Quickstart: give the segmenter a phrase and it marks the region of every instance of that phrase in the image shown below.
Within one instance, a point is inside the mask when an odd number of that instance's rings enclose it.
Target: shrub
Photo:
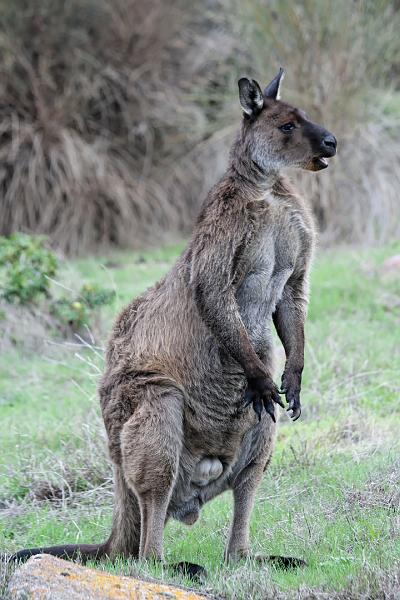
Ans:
[[[62,325],[75,332],[81,331],[85,326],[89,326],[97,309],[103,306],[111,304],[115,298],[115,292],[112,290],[108,290],[89,284],[84,284],[75,298],[64,296],[56,300],[51,303],[51,311]]]
[[[56,276],[58,264],[55,254],[47,248],[45,238],[18,233],[7,237],[0,237],[0,299],[4,301],[0,308],[0,320],[11,319],[9,303],[19,304],[22,308],[29,305],[30,312],[46,326],[61,329],[65,332],[79,332],[86,326],[91,326],[93,321],[101,307],[112,303],[115,297],[115,292],[86,282],[76,294],[72,294],[68,296],[55,297],[51,285],[52,279]],[[22,314],[20,310],[16,316],[21,322]],[[47,302],[39,303],[44,297]]]
[[[46,248],[44,238],[40,237],[34,237],[18,233],[12,235],[8,238],[0,237],[0,294],[6,301],[25,303],[32,302],[42,295],[49,295],[50,278],[55,275],[57,267],[57,260],[54,254]]]

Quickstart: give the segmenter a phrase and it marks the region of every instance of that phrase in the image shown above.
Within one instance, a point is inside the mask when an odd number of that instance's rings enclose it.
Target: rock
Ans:
[[[204,600],[205,596],[186,590],[154,582],[148,582],[125,576],[118,576],[105,572],[85,567],[45,554],[40,554],[31,558],[13,574],[9,583],[8,591],[10,600],[127,600]]]

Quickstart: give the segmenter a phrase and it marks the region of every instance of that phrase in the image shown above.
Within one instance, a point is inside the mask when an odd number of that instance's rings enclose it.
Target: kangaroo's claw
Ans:
[[[268,397],[263,399],[263,403],[265,411],[269,414],[274,423],[276,423],[276,420],[274,408],[274,404],[270,397]]]

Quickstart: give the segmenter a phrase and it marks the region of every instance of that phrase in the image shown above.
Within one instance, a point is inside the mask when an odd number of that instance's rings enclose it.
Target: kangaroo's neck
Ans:
[[[253,158],[251,150],[245,137],[240,131],[231,149],[230,158],[230,162],[227,175],[237,180],[249,192],[253,192],[258,193],[272,190],[276,184],[281,178],[281,174],[274,164],[270,164],[264,159],[262,165]]]

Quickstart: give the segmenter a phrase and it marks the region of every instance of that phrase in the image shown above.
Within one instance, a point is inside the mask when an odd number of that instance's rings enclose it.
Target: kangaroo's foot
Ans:
[[[303,568],[308,564],[302,559],[295,557],[275,555],[251,555],[251,553],[243,550],[230,555],[229,554],[228,560],[230,561],[251,560],[261,565],[264,564],[271,564],[277,568],[286,570],[291,569]]]
[[[268,556],[256,556],[255,559],[259,562],[267,562],[274,565],[276,568],[283,569],[290,569],[303,568],[307,566],[307,562],[305,560],[295,557],[291,557],[275,555]]]
[[[207,576],[207,572],[205,568],[200,565],[186,561],[182,561],[168,566],[174,573],[182,575],[188,578],[193,581],[197,582],[201,582],[205,580]]]

